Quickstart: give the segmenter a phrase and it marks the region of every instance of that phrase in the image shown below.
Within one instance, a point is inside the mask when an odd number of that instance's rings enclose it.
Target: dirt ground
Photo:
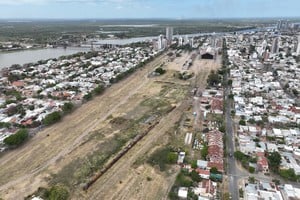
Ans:
[[[86,194],[83,194],[85,198],[90,199],[150,199],[167,199],[169,190],[172,186],[176,176],[176,172],[171,176],[166,176],[147,164],[143,164],[137,168],[133,167],[134,162],[141,157],[148,155],[151,150],[164,142],[164,135],[168,129],[170,129],[179,120],[183,112],[187,111],[190,101],[188,100],[182,102],[176,109],[167,116],[163,118],[159,125],[152,130],[139,144],[132,149],[121,159],[102,177],[94,184]],[[206,84],[206,78],[211,70],[216,70],[220,65],[219,59],[218,61],[210,60],[204,60],[196,59],[190,70],[198,74],[194,81],[196,81],[199,87],[204,88]],[[179,59],[167,64],[166,68],[172,71],[168,73],[171,75],[173,70],[181,70],[175,67],[180,65],[189,56],[188,54],[179,58]],[[151,177],[152,181],[147,181],[147,177]],[[170,76],[166,75],[165,79],[169,80]],[[179,80],[176,84],[182,84]]]
[[[4,199],[22,199],[26,196],[35,192],[38,188],[42,186],[46,187],[52,174],[54,174],[77,158],[83,157],[94,150],[100,141],[90,137],[92,132],[111,126],[109,122],[111,117],[122,116],[129,116],[134,117],[145,111],[131,110],[138,106],[145,98],[157,95],[162,92],[164,84],[157,83],[166,77],[171,77],[173,68],[165,77],[155,78],[147,78],[147,74],[167,58],[163,55],[145,67],[126,79],[112,86],[102,95],[85,104],[66,117],[59,123],[47,128],[39,133],[26,144],[20,148],[7,153],[0,158],[0,197]],[[175,175],[167,176],[158,172],[152,167],[147,164],[143,164],[137,167],[133,167],[134,162],[138,159],[149,153],[155,146],[161,144],[164,135],[180,118],[183,112],[186,111],[189,105],[186,100],[178,102],[175,95],[173,103],[177,103],[177,107],[161,119],[160,123],[144,138],[126,154],[103,176],[86,192],[78,188],[72,195],[72,199],[166,199],[169,190],[175,178]],[[218,65],[218,62],[212,61],[206,61],[197,59],[191,69],[195,72],[199,74],[199,83],[205,84],[205,80],[211,69],[215,69]],[[108,131],[101,134],[101,141],[111,138],[117,133]],[[175,63],[179,66],[181,62],[185,62],[185,57],[181,57],[166,65],[171,65]],[[179,85],[184,85],[182,81],[177,81]],[[168,90],[165,95],[171,95]],[[187,53],[186,58],[190,57]],[[182,99],[181,95],[178,99]]]

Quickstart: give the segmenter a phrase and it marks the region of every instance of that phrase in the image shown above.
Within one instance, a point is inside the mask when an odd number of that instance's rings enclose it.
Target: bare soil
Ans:
[[[189,92],[184,90],[195,80],[205,88],[206,79],[211,69],[216,69],[219,65],[219,61],[207,61],[196,59],[191,69],[199,76],[187,83],[171,77],[175,68],[171,67],[167,74],[154,78],[147,78],[148,73],[161,63],[165,62],[167,58],[163,55],[126,79],[108,88],[104,94],[85,104],[66,117],[60,122],[40,132],[21,148],[8,152],[0,158],[0,197],[7,199],[22,199],[36,191],[40,187],[47,187],[52,178],[52,174],[57,174],[76,159],[83,159],[91,153],[97,150],[102,143],[110,141],[124,128],[122,118],[126,122],[139,118],[148,113],[153,111],[142,105],[145,99],[157,99],[165,98],[172,104],[177,106],[174,110],[162,117],[158,125],[153,129],[135,146],[126,154],[85,193],[80,187],[74,188],[71,199],[167,199],[167,194],[175,179],[176,172],[167,175],[159,172],[154,168],[145,163],[135,166],[135,162],[147,155],[156,147],[164,143],[165,135],[174,125],[188,108],[191,103],[185,96]],[[186,57],[182,57],[166,64],[171,66],[175,62],[179,67]],[[163,83],[167,78],[174,84]],[[111,120],[118,118],[112,124]]]

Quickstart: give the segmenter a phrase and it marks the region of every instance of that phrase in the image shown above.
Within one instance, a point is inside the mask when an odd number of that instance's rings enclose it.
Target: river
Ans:
[[[6,52],[0,52],[0,69],[5,67],[9,67],[14,64],[18,64],[22,65],[27,63],[36,62],[40,60],[45,60],[51,58],[57,58],[64,55],[69,55],[74,54],[80,52],[84,52],[90,50],[87,48],[82,48],[70,47],[65,49],[63,48],[47,48],[43,49],[27,50],[16,51]]]
[[[65,49],[63,48],[49,48],[33,50],[26,50],[10,52],[0,52],[0,69],[5,67],[9,67],[14,64],[18,64],[22,65],[28,63],[36,62],[40,60],[44,60],[52,58],[57,58],[64,55],[69,55],[74,54],[80,52],[85,52],[90,50],[90,46],[91,40],[89,43],[90,44],[80,48],[73,47],[69,47]],[[109,39],[93,41],[93,45],[97,46],[98,45],[108,44],[117,45],[123,45],[136,42],[147,41],[157,38],[157,36],[153,37],[140,37],[124,39]],[[209,35],[213,33],[197,33],[199,34],[176,35],[174,37],[186,36],[191,37]],[[250,29],[248,30],[237,31],[239,32],[256,31],[260,29]],[[216,35],[224,33],[216,33]]]

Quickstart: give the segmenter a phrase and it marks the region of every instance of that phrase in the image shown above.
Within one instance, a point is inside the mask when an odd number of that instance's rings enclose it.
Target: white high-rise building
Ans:
[[[178,45],[181,46],[183,45],[183,37],[179,37],[179,40]]]
[[[173,37],[173,27],[167,27],[166,30],[166,38],[169,45],[172,43]]]
[[[163,35],[159,35],[158,40],[158,48],[159,50],[163,49],[163,38],[164,40]]]
[[[189,42],[191,47],[193,48],[194,44],[194,38],[191,38]]]
[[[298,43],[297,47],[296,54],[298,57],[300,54],[300,34],[298,37]]]

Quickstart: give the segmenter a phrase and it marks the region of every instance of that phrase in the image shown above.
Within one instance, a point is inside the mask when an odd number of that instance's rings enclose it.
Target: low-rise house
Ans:
[[[205,179],[209,179],[210,177],[210,171],[209,170],[201,169],[196,169],[196,171],[199,175],[201,178]]]
[[[181,199],[187,199],[188,195],[188,188],[186,187],[180,187],[178,191],[178,197]]]
[[[178,155],[177,164],[183,164],[185,156],[185,152],[180,152]]]
[[[283,200],[300,200],[300,188],[296,188],[292,186],[294,185],[289,184],[285,184],[283,188],[282,187],[281,191],[283,198]]]
[[[269,167],[267,158],[263,155],[259,154],[258,153],[257,163],[258,171],[260,171],[264,173],[269,173]]]

